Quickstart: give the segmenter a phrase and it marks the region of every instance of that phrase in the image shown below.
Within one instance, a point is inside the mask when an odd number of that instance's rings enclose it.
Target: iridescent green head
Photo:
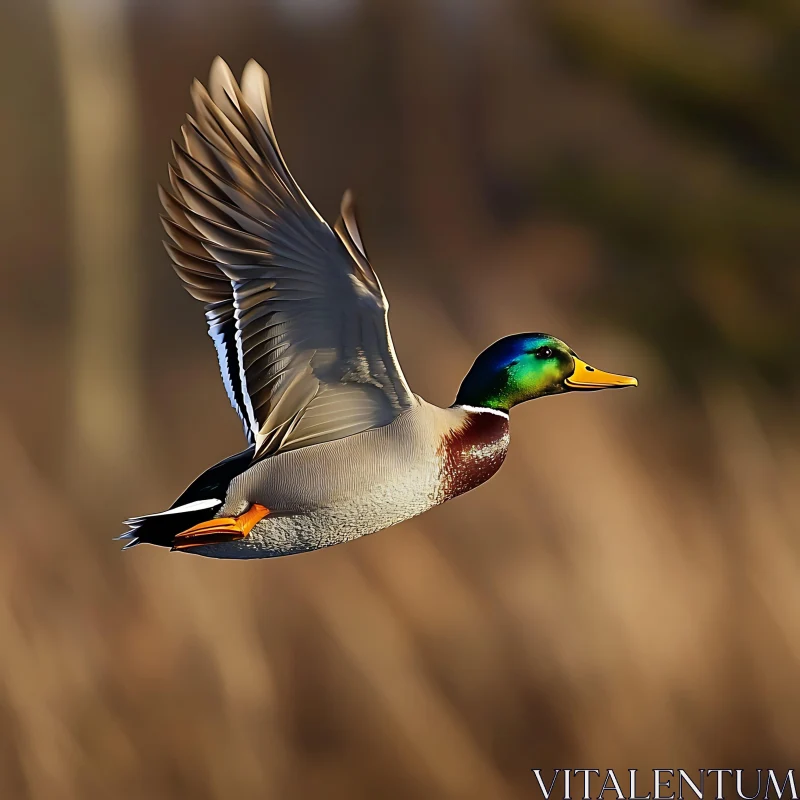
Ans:
[[[635,378],[601,371],[585,363],[561,340],[544,333],[524,333],[506,337],[494,343],[479,355],[459,389],[456,404],[507,411],[516,404],[542,396],[577,390],[594,390],[639,385]]]

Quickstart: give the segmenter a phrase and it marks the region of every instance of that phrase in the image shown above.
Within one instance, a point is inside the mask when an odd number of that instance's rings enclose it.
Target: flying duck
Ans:
[[[290,555],[345,542],[404,521],[482,484],[499,469],[509,448],[509,410],[521,402],[552,394],[638,385],[635,378],[604,372],[585,364],[566,343],[545,333],[520,333],[498,340],[478,356],[449,408],[436,407],[412,392],[397,360],[387,322],[388,302],[364,247],[349,191],[343,197],[340,217],[332,229],[318,214],[292,177],[280,152],[273,129],[268,76],[255,61],[248,62],[238,84],[224,60],[214,60],[207,89],[196,80],[191,91],[195,112],[182,127],[182,143],[173,143],[174,164],[169,167],[169,189],[160,189],[167,251],[184,288],[203,304],[226,392],[242,422],[249,447],[202,473],[165,512],[129,518],[125,549],[145,542],[210,557],[246,559]]]

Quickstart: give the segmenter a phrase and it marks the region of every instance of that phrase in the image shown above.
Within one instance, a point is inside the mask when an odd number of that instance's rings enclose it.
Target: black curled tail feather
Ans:
[[[252,463],[254,450],[252,446],[246,450],[220,462],[199,476],[180,496],[167,511],[155,514],[138,516],[126,520],[124,524],[129,525],[129,530],[117,539],[127,541],[123,549],[127,549],[138,544],[145,543],[171,548],[176,535],[201,522],[213,518],[224,501],[229,486],[233,479],[246,470]]]

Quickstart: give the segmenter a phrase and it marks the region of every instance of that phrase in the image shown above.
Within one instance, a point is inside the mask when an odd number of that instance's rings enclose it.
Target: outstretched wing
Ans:
[[[171,191],[161,190],[168,250],[176,271],[192,296],[205,302],[209,332],[216,345],[222,377],[231,403],[240,415],[258,457],[350,435],[391,422],[402,411],[417,403],[397,362],[387,323],[388,304],[378,279],[366,257],[349,192],[342,199],[342,215],[334,230],[316,212],[291,176],[279,150],[271,122],[268,76],[254,60],[245,65],[240,88],[224,61],[218,58],[212,66],[208,91],[197,81],[191,90],[196,113],[182,126],[183,144],[174,144],[174,166],[170,167]]]

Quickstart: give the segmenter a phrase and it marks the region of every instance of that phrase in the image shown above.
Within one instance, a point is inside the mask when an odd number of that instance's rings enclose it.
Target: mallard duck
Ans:
[[[169,188],[160,190],[168,255],[187,292],[205,304],[205,314],[227,394],[244,427],[249,446],[202,473],[165,512],[127,519],[126,549],[143,542],[216,558],[259,558],[294,554],[342,543],[404,521],[483,484],[501,467],[509,444],[509,411],[518,404],[545,395],[638,385],[636,379],[589,367],[565,342],[545,333],[518,333],[495,342],[478,356],[449,408],[436,407],[412,392],[397,361],[387,322],[388,301],[368,259],[349,192],[343,196],[340,218],[332,229],[315,210],[292,177],[278,147],[272,123],[268,76],[254,60],[245,65],[240,85],[219,57],[212,66],[207,89],[196,80],[191,91],[195,112],[182,127],[183,143],[174,143]]]

